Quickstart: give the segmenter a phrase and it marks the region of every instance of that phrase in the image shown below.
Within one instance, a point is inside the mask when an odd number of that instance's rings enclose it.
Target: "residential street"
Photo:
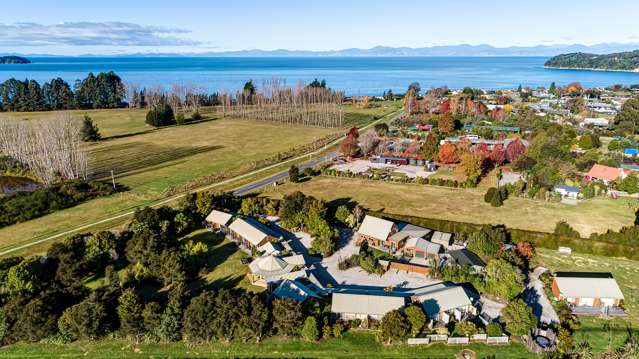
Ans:
[[[523,297],[527,304],[532,308],[534,313],[539,319],[541,323],[558,323],[559,319],[556,312],[547,297],[543,288],[544,286],[543,282],[538,277],[548,269],[541,267],[536,267],[529,275],[529,281],[525,290],[524,289]]]

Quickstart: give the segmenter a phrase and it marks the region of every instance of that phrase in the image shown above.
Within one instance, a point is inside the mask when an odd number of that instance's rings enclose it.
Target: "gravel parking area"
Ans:
[[[335,280],[338,283],[342,285],[350,285],[368,287],[386,287],[391,286],[401,288],[416,288],[441,282],[440,280],[431,279],[419,274],[393,271],[389,271],[381,276],[369,274],[359,267],[352,268],[345,271],[339,270],[338,265],[340,259],[349,257],[355,254],[359,253],[359,248],[355,243],[356,241],[354,236],[350,236],[345,238],[340,249],[330,257],[324,259],[321,263]]]
[[[403,173],[410,178],[420,177],[425,178],[435,173],[426,171],[423,166],[404,165],[402,166],[388,164],[374,163],[367,160],[358,160],[350,162],[342,163],[331,166],[329,168],[345,172],[349,171],[353,173],[363,173],[372,168],[375,169],[390,169],[390,170]]]

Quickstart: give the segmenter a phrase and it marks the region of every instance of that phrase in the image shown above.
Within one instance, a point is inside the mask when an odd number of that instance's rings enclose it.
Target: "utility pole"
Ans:
[[[109,171],[111,172],[112,185],[113,185],[114,190],[116,190],[116,185],[114,177],[114,172],[113,170]]]

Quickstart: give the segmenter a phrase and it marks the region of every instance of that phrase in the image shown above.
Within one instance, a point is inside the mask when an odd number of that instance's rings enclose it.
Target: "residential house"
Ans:
[[[217,210],[213,210],[205,219],[205,221],[209,227],[213,229],[213,230],[217,230],[225,234],[229,233],[228,232],[228,226],[230,223],[233,216],[232,214]]]
[[[485,264],[478,255],[473,252],[469,250],[464,248],[464,249],[455,250],[448,252],[448,253],[459,266],[468,266],[472,267],[476,271],[481,271],[485,268]]]
[[[367,241],[370,246],[393,252],[399,249],[398,245],[403,245],[402,241],[398,237],[391,239],[391,236],[397,232],[397,226],[391,221],[368,215],[366,215],[360,226],[358,232],[359,238]]]
[[[247,275],[252,285],[268,288],[273,284],[277,283],[282,280],[289,279],[293,280],[297,278],[306,276],[306,272],[300,269],[305,265],[305,261],[302,255],[298,255],[283,257],[279,257],[272,255],[267,255],[254,259],[249,265],[250,273]]]
[[[269,242],[274,242],[279,240],[281,236],[273,230],[261,223],[250,218],[237,218],[229,227],[229,234],[230,238],[249,249],[253,249],[260,250],[261,247]]]
[[[358,319],[363,320],[368,319],[381,320],[385,314],[393,310],[400,309],[406,305],[406,297],[393,292],[345,290],[341,292],[334,292],[332,296],[331,311],[336,319],[351,320]]]
[[[601,127],[605,128],[609,126],[609,119],[605,118],[585,118],[583,122],[581,124],[582,127],[588,125],[596,127]]]
[[[449,249],[452,244],[452,235],[451,233],[447,233],[436,231],[435,231],[432,236],[431,235],[430,241],[434,243],[439,244],[445,249]]]
[[[561,198],[577,199],[578,196],[580,192],[580,188],[579,187],[564,185],[556,185],[554,188],[554,192],[560,193],[559,194],[563,197]]]
[[[612,182],[620,178],[625,178],[625,174],[623,169],[598,164],[594,164],[585,177],[587,181],[594,181],[601,180],[607,185]]]
[[[273,295],[278,298],[286,298],[291,299],[297,302],[301,303],[311,298],[320,299],[322,298],[311,289],[297,280],[292,280],[286,279],[273,291]]]
[[[477,310],[473,304],[479,299],[479,295],[465,290],[462,286],[450,283],[440,283],[416,289],[412,291],[411,300],[421,304],[428,317],[432,320],[447,323],[454,317],[458,322],[469,315],[477,315]]]
[[[575,307],[591,307],[595,308],[614,307],[619,307],[620,302],[625,298],[616,281],[610,273],[576,272],[557,272],[553,280],[552,287],[553,295],[559,300],[565,299],[568,303]]]
[[[439,244],[431,242],[423,238],[418,237],[414,237],[408,239],[403,249],[404,256],[419,258],[425,258],[432,259],[436,261],[439,259],[439,254],[443,252],[443,247]]]

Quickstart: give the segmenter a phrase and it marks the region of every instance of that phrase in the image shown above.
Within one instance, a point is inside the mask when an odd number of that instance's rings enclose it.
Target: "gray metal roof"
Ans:
[[[342,292],[337,292],[332,295],[331,311],[335,313],[342,313],[383,316],[390,311],[404,307],[406,303],[406,297],[402,296],[386,295],[377,292],[369,294]]]
[[[560,293],[566,297],[577,298],[603,298],[624,299],[624,296],[619,287],[616,281],[610,273],[562,272],[557,272],[555,279]]]

